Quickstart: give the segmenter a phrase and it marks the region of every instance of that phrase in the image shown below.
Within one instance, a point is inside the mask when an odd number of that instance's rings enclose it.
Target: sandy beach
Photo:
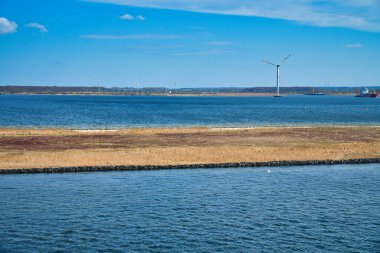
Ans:
[[[210,164],[285,161],[304,161],[343,160],[369,158],[380,158],[380,126],[370,126],[341,127],[334,126],[315,126],[311,127],[273,127],[239,128],[150,128],[115,130],[77,130],[55,129],[0,129],[0,170],[37,168],[95,166],[146,166]]]

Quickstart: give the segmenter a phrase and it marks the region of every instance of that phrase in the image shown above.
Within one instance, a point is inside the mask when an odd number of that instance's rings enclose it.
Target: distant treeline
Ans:
[[[176,88],[154,87],[144,87],[140,88],[130,87],[113,87],[111,88],[92,86],[19,86],[0,86],[0,94],[16,94],[20,93],[37,94],[92,94],[96,93],[129,94],[163,94],[167,93],[176,94],[205,94],[209,93],[213,94],[222,93],[274,93],[276,88],[274,87],[228,87],[206,88]],[[281,87],[281,93],[290,94],[303,94],[316,92],[320,93],[333,94],[356,93],[359,91],[360,87],[315,87],[296,86],[292,87]],[[380,86],[370,86],[366,88],[373,90],[380,91]]]

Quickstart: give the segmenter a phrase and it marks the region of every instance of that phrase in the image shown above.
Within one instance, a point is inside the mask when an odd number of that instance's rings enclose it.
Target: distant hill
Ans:
[[[177,88],[177,89],[161,87],[144,87],[140,88],[128,87],[112,87],[112,88],[92,86],[11,86],[0,86],[0,94],[113,94],[130,95],[147,94],[145,95],[154,94],[165,94],[169,93],[174,94],[207,94],[230,93],[275,93],[275,87],[228,87],[206,88]],[[303,94],[313,92],[311,91],[329,94],[343,94],[358,93],[360,87],[317,87],[311,86],[307,87],[303,86],[296,86],[292,87],[281,87],[281,94]],[[367,86],[371,90],[380,91],[380,86]]]

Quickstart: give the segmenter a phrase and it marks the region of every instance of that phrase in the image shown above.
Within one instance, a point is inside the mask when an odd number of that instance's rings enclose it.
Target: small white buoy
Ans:
[[[267,172],[270,173],[271,173],[271,170],[268,169]]]

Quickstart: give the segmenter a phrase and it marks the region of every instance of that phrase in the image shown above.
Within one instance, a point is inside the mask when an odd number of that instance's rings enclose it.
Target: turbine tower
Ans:
[[[275,66],[277,70],[277,92],[275,97],[281,97],[280,94],[279,88],[280,82],[280,64],[276,64],[263,60],[263,62],[271,65]],[[283,62],[284,62],[288,59],[289,59],[291,55],[289,53],[289,55],[285,57],[282,61]]]

